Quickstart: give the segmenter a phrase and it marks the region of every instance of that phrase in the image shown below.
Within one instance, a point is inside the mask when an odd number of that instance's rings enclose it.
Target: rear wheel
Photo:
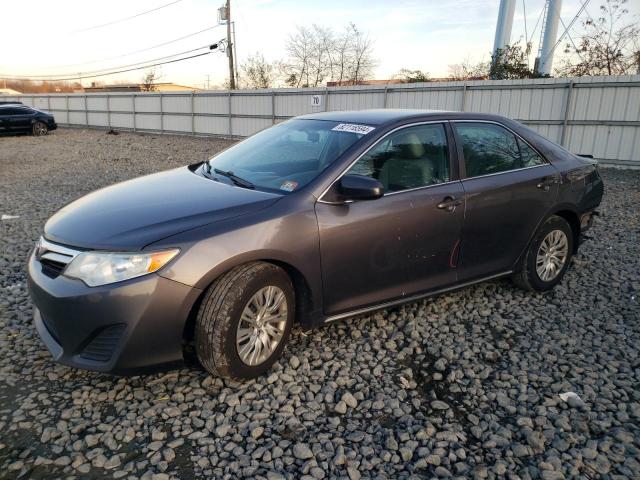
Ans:
[[[196,345],[197,355],[204,368],[211,373],[223,377],[237,379],[250,379],[259,376],[269,369],[281,354],[284,349],[290,333],[295,313],[294,290],[290,279],[284,271],[275,265],[263,262],[257,262],[237,267],[225,274],[213,283],[207,292],[199,311],[196,322]]]
[[[549,290],[561,281],[570,263],[573,251],[574,238],[572,229],[564,218],[557,216],[552,216],[540,226],[523,259],[520,270],[513,277],[514,283],[527,290],[540,292]]]
[[[48,133],[48,129],[45,123],[38,121],[37,121],[33,124],[32,128],[32,132],[34,136],[40,136],[47,135]]]

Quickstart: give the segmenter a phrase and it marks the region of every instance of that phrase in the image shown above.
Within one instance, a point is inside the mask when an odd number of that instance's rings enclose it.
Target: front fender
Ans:
[[[315,322],[322,309],[322,285],[317,221],[313,209],[288,212],[274,206],[269,213],[268,217],[257,223],[255,215],[229,220],[216,225],[216,223],[178,234],[153,244],[153,248],[177,246],[181,249],[181,254],[174,262],[160,272],[162,276],[193,287],[204,290],[219,276],[239,265],[254,261],[268,261],[281,264],[288,270],[299,273],[306,283],[310,297],[311,308],[314,318],[309,320]]]

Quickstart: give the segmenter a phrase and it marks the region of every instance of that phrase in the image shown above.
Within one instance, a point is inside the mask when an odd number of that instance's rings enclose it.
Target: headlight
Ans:
[[[170,249],[172,250],[144,253],[125,253],[91,252],[81,253],[72,260],[65,270],[64,275],[84,281],[87,285],[93,287],[118,282],[148,274],[159,270],[179,253],[179,249]]]

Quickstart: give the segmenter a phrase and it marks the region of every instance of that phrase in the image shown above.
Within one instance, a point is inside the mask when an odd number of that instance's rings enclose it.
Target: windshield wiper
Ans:
[[[231,171],[227,171],[216,168],[213,169],[215,173],[226,177],[230,179],[237,185],[246,188],[250,189],[254,189],[255,187],[253,183],[236,175]]]

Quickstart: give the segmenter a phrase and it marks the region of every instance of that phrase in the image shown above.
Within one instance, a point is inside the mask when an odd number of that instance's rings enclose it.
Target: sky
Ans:
[[[377,65],[373,78],[382,79],[390,78],[402,68],[423,70],[433,77],[446,77],[449,72],[448,66],[468,59],[473,62],[488,61],[493,44],[499,0],[231,0],[232,18],[235,22],[237,55],[240,65],[249,55],[259,52],[269,61],[286,59],[285,42],[297,25],[320,24],[338,31],[352,21],[373,40]],[[31,0],[27,2],[3,2],[1,17],[18,21],[3,22],[3,36],[12,43],[0,52],[0,79],[4,75],[19,76],[73,74],[80,72],[85,78],[92,71],[134,64],[200,48],[222,39],[227,33],[224,25],[157,48],[149,48],[217,25],[217,10],[224,0],[183,0],[154,12],[124,21],[102,26],[164,5],[177,0],[110,0],[106,2],[79,0]],[[161,81],[204,87],[222,84],[228,75],[227,57],[220,52],[160,67]],[[541,25],[531,35],[545,0],[517,0],[511,42],[525,39],[525,19],[528,35],[533,38],[535,52]],[[585,0],[563,0],[561,17],[567,25]],[[141,70],[97,79],[106,83],[116,80],[139,82],[145,72]],[[629,0],[628,7],[633,15],[640,13],[640,0]],[[595,18],[601,0],[591,0],[587,9]],[[91,80],[86,78],[82,83],[87,87]],[[206,51],[198,50],[189,55]]]

